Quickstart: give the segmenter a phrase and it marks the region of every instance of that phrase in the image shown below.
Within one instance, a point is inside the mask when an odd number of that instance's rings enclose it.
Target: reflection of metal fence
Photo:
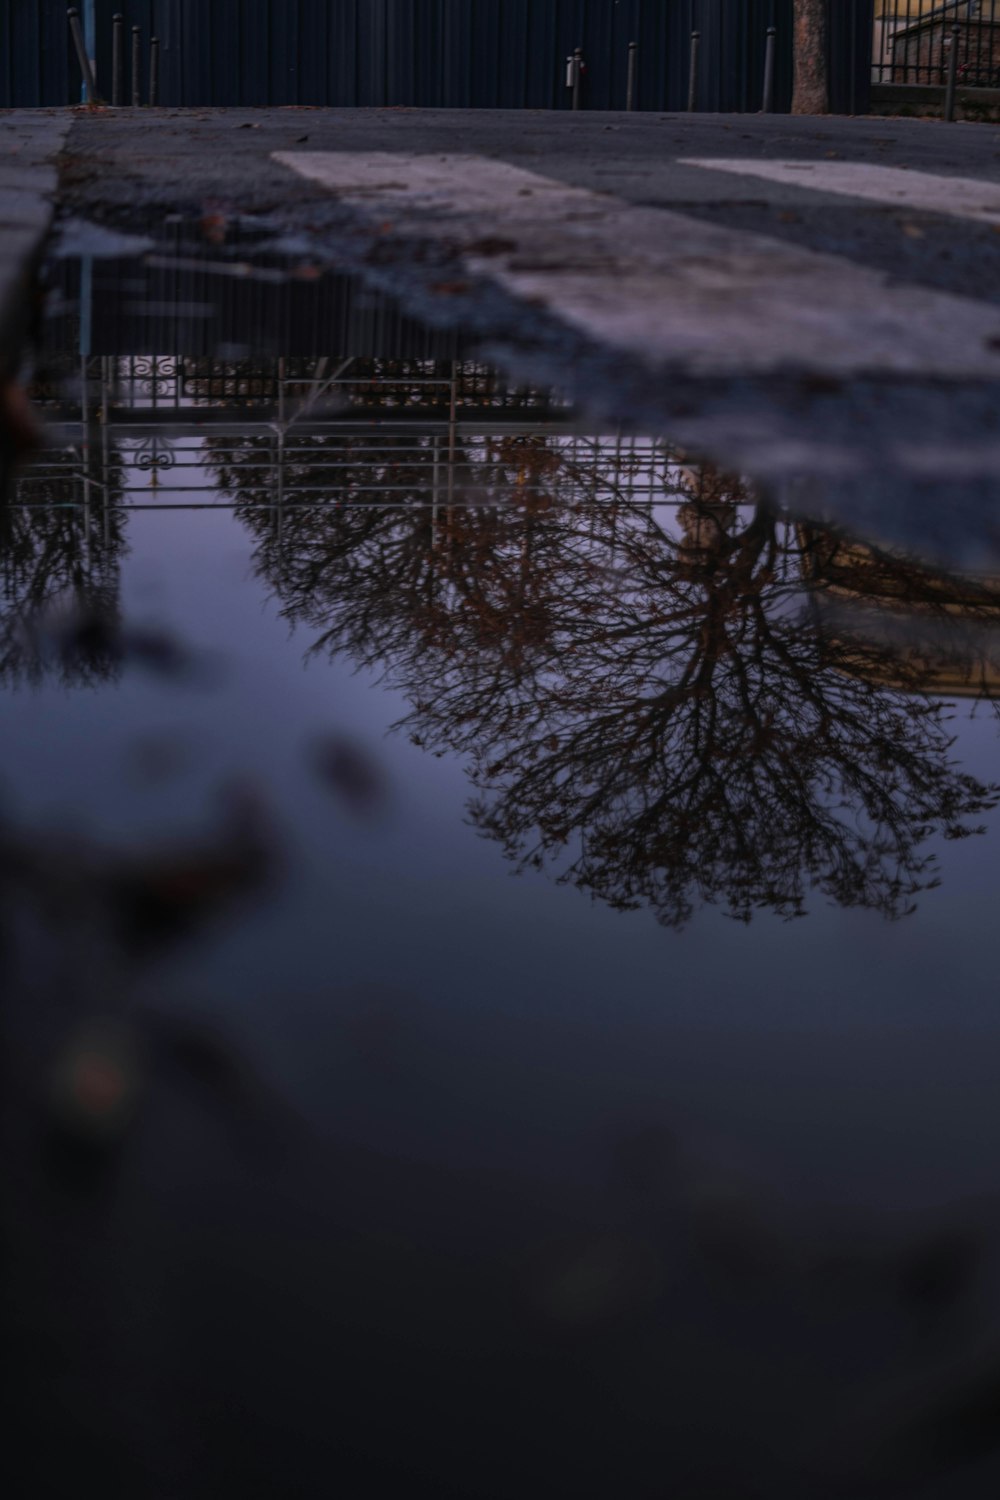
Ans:
[[[76,365],[76,398],[40,393],[49,417],[50,447],[20,477],[12,500],[18,505],[67,508],[97,514],[110,509],[260,505],[277,509],[362,503],[395,505],[514,504],[538,496],[567,505],[605,500],[631,504],[682,504],[698,492],[700,470],[685,467],[670,447],[652,437],[579,431],[573,410],[546,390],[507,384],[493,368],[476,361],[283,359],[236,362],[131,355],[92,357]]]
[[[586,434],[524,423],[518,432],[484,432],[478,423],[431,431],[364,433],[330,430],[282,434],[264,425],[252,431],[223,425],[198,438],[166,426],[136,434],[135,429],[112,429],[108,448],[63,447],[38,458],[17,482],[12,500],[16,506],[68,509],[100,516],[106,507],[122,510],[253,507],[283,511],[363,505],[436,508],[442,505],[507,506],[537,499],[568,506],[606,502],[626,505],[682,507],[692,499],[692,470],[682,467],[676,455],[661,441],[632,434]]]
[[[449,418],[505,423],[529,419],[563,425],[571,412],[567,403],[547,390],[509,382],[493,367],[471,359],[340,357],[277,357],[231,360],[198,356],[133,354],[88,356],[78,361],[64,354],[50,371],[47,385],[34,388],[35,403],[58,423],[98,419],[102,427],[154,423],[196,430],[220,422],[255,424],[298,424],[442,420]],[[68,399],[59,392],[67,388],[73,393]]]
[[[967,87],[1000,87],[1000,0],[879,0],[876,8],[873,74],[876,82],[910,85],[946,85],[952,47],[958,45],[957,83]]]

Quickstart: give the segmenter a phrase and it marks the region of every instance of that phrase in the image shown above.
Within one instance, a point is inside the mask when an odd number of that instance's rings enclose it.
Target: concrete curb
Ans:
[[[870,112],[874,116],[929,118],[943,118],[946,92],[944,86],[886,84],[872,86]],[[977,122],[996,123],[1000,118],[1000,88],[964,88],[960,86],[956,94],[956,118]]]

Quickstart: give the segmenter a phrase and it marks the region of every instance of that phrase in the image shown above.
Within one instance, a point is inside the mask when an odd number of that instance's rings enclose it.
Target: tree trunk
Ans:
[[[828,0],[794,0],[794,88],[792,114],[821,114],[829,112],[829,47]]]

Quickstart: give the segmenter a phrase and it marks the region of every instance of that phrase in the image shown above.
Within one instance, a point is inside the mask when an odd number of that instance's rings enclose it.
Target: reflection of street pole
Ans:
[[[92,338],[93,294],[93,258],[86,254],[80,260],[80,302],[79,325],[79,353],[85,357],[90,357]]]
[[[81,403],[83,483],[85,537],[85,557],[89,563],[90,507],[91,497],[91,467],[88,370],[92,339],[93,265],[92,257],[85,256],[81,258],[80,279],[79,349],[81,374]]]
[[[88,359],[85,354],[81,354],[80,368],[81,376],[81,457],[83,469],[82,478],[84,521],[83,549],[85,564],[89,570],[90,560],[90,517],[91,495],[91,452],[88,377]]]
[[[109,395],[111,356],[102,356],[101,361],[101,403],[102,449],[103,529],[103,541],[106,549],[110,541],[110,447],[109,424]]]
[[[456,427],[457,411],[457,391],[458,363],[452,360],[451,371],[449,412],[448,478],[448,491],[449,525],[451,521],[451,508],[454,497],[455,466],[457,447],[457,431]]]
[[[279,357],[277,366],[278,386],[278,416],[276,458],[276,508],[275,525],[278,547],[279,575],[284,581],[284,471],[286,420],[285,384],[287,367],[285,357]]]
[[[433,545],[436,550],[437,544],[437,530],[440,476],[440,436],[435,434],[433,440],[432,491],[432,527]]]

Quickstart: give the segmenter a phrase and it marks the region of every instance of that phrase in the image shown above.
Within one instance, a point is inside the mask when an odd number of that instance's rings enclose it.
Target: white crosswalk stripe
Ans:
[[[462,247],[467,270],[488,275],[519,299],[541,304],[562,321],[602,344],[642,356],[684,374],[716,376],[800,371],[840,377],[865,374],[1000,379],[1000,307],[899,281],[879,271],[767,236],[728,229],[668,210],[632,206],[613,196],[574,187],[500,161],[464,154],[277,152],[275,159],[404,234],[442,239]]]
[[[961,177],[940,175],[863,163],[824,160],[820,161],[765,160],[742,158],[687,158],[678,164],[811,190],[815,192],[854,198],[912,211],[936,213],[1000,226],[1000,184]]]

